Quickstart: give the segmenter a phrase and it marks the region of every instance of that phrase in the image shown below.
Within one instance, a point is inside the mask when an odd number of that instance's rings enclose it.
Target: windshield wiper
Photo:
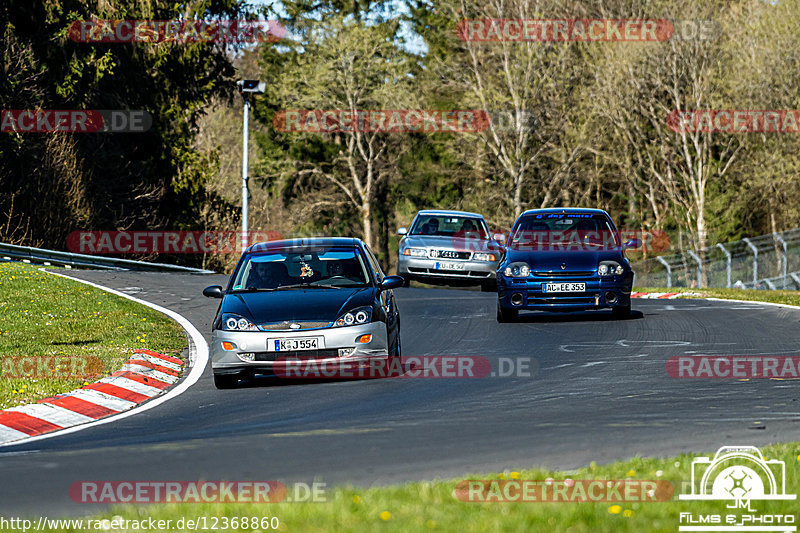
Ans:
[[[276,290],[292,289],[301,288],[320,288],[327,289],[331,288],[338,289],[342,287],[331,285],[317,284],[303,283],[298,284],[294,284],[282,286],[278,287]]]

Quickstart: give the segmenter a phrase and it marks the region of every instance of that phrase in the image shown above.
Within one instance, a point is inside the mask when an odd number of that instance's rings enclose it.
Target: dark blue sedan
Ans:
[[[616,226],[605,211],[597,209],[559,208],[530,210],[523,213],[516,221],[506,243],[506,253],[497,270],[498,294],[497,318],[498,322],[509,322],[517,318],[520,310],[540,310],[562,312],[610,308],[615,318],[627,318],[631,311],[630,297],[633,280],[633,273],[623,249],[639,247],[638,240],[632,240],[623,244]]]
[[[390,363],[399,361],[401,351],[399,330],[400,320],[392,289],[403,285],[403,277],[385,276],[374,255],[364,242],[351,238],[315,238],[264,242],[252,245],[242,255],[225,290],[220,286],[207,287],[202,293],[208,297],[222,298],[213,326],[210,345],[211,361],[215,385],[219,388],[234,388],[240,379],[259,373],[270,372],[293,361],[304,361],[320,365],[370,363],[378,359]]]

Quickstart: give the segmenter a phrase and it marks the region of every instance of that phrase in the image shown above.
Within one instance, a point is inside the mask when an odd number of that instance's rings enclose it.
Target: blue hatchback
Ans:
[[[539,310],[562,312],[610,308],[616,318],[628,318],[631,310],[630,294],[633,281],[633,273],[623,249],[639,247],[639,241],[634,239],[622,244],[619,232],[608,214],[600,209],[559,208],[527,210],[516,221],[506,243],[506,253],[497,270],[498,295],[497,318],[498,322],[508,322],[516,319],[520,310]]]

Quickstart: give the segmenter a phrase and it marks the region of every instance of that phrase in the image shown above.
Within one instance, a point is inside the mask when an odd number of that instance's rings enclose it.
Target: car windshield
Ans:
[[[489,231],[485,221],[481,218],[477,217],[445,215],[419,215],[410,231],[410,235],[432,235],[480,239],[489,239]]]
[[[274,250],[248,255],[235,274],[232,291],[285,290],[299,288],[331,288],[362,287],[367,285],[370,279],[361,256],[355,248],[339,247],[304,249],[291,248],[283,250]]]
[[[572,248],[581,249],[609,249],[618,248],[620,244],[619,237],[606,215],[591,213],[542,213],[522,217],[515,227],[508,245],[513,249],[528,249],[532,248],[547,249],[568,249]]]

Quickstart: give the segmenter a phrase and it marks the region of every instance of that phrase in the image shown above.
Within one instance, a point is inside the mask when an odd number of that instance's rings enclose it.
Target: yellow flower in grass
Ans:
[[[618,514],[622,511],[621,506],[617,505],[613,505],[608,508],[608,512],[611,514]]]
[[[628,518],[632,517],[634,513],[633,510],[627,509],[625,511],[624,509],[623,516],[624,516]]]
[[[629,477],[633,477],[635,475],[635,471],[634,470],[630,470],[627,472],[627,476]]]
[[[363,500],[362,499],[359,495],[354,495],[352,498],[353,503],[358,504],[362,503]]]
[[[390,520],[392,516],[390,512],[386,511],[384,511],[380,513],[379,516],[381,520],[386,521]]]

